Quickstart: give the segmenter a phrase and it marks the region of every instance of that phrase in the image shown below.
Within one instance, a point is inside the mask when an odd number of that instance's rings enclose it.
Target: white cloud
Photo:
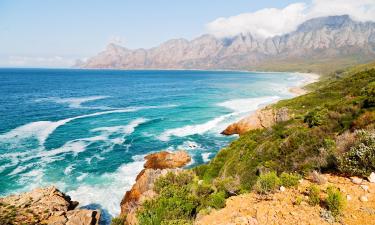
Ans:
[[[230,37],[242,33],[252,33],[254,36],[264,38],[287,33],[296,29],[299,24],[309,19],[322,16],[338,15],[349,14],[354,20],[363,21],[375,21],[375,0],[313,0],[310,4],[302,3],[297,3],[291,4],[286,7],[281,9],[273,8],[267,8],[254,12],[242,14],[226,18],[219,18],[211,22],[206,25],[208,32],[218,37]]]
[[[30,66],[35,67],[69,67],[73,65],[75,61],[74,59],[70,58],[66,58],[59,56],[43,57],[21,56],[9,56],[8,58],[4,60],[6,62],[0,64],[3,64],[9,67],[26,67]]]
[[[124,45],[125,43],[124,37],[123,39],[121,36],[111,36],[108,41],[109,45],[110,44],[114,43],[112,44]]]

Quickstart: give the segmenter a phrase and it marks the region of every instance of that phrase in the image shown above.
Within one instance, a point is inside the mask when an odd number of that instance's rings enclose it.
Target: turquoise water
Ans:
[[[235,138],[222,136],[220,132],[229,124],[263,105],[292,96],[288,91],[289,87],[302,84],[306,78],[295,74],[279,73],[263,73],[212,71],[130,71],[96,70],[40,69],[0,69],[0,195],[24,191],[40,186],[54,185],[66,192],[83,207],[101,208],[108,217],[117,215],[120,209],[119,204],[124,193],[131,187],[135,177],[142,168],[144,155],[154,151],[186,149],[193,158],[191,166],[208,162],[218,150]]]

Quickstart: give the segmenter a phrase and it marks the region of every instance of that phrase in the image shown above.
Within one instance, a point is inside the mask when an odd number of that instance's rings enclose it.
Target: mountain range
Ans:
[[[375,22],[358,22],[353,20],[347,15],[314,18],[300,24],[295,31],[283,35],[266,38],[256,38],[250,33],[242,34],[229,38],[217,38],[212,35],[206,34],[190,41],[183,39],[174,39],[167,41],[156,47],[148,49],[129,49],[113,43],[109,44],[105,50],[85,61],[77,60],[75,67],[84,68],[135,69],[247,69],[260,70],[275,69],[275,65],[311,64],[317,62],[325,63],[329,65],[335,62],[346,64],[370,61],[375,58]]]

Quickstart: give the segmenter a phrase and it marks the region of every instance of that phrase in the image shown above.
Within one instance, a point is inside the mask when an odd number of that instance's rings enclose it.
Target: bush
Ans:
[[[311,185],[308,190],[309,204],[313,206],[318,205],[320,202],[320,190],[318,186],[316,185]]]
[[[357,141],[355,145],[351,147],[349,151],[343,154],[339,159],[339,170],[344,173],[352,175],[363,176],[368,176],[371,172],[375,170],[375,135],[374,131],[369,131],[371,132],[361,130],[356,132]]]
[[[364,106],[365,108],[374,107],[375,105],[375,82],[370,82],[366,87],[362,89],[362,95],[366,96],[366,99],[364,101]]]
[[[216,188],[218,192],[223,191],[228,194],[231,195],[238,193],[240,190],[240,183],[239,178],[237,178],[229,177],[223,178],[219,177],[221,178],[216,178],[213,182],[214,187]]]
[[[328,196],[326,200],[326,202],[328,209],[332,214],[335,217],[339,216],[342,212],[345,206],[346,202],[344,197],[342,193],[335,187],[331,187],[333,186],[327,188],[327,192]]]
[[[316,110],[314,111],[310,111],[304,118],[304,122],[307,123],[310,128],[315,126],[319,126],[323,124],[324,118],[324,113],[321,111]]]
[[[149,200],[144,202],[143,207],[137,214],[138,219],[140,224],[150,225],[159,224],[171,224],[170,220],[177,222],[172,224],[181,224],[180,221],[191,221],[193,217],[197,207],[199,204],[198,198],[192,194],[192,189],[194,177],[192,173],[186,171],[177,174],[173,173],[169,173],[165,176],[158,179],[155,183],[154,190],[159,194],[155,199]]]
[[[125,217],[114,217],[116,218],[112,218],[111,223],[111,225],[124,225],[125,221]]]
[[[300,175],[291,173],[287,173],[283,172],[280,176],[281,185],[285,187],[290,187],[297,186],[301,177]]]
[[[302,201],[303,200],[301,196],[299,196],[295,199],[294,204],[295,205],[301,205]]]
[[[223,191],[219,191],[221,192],[217,192],[210,195],[209,206],[210,206],[214,208],[219,209],[225,207],[225,205],[226,193]]]
[[[276,172],[271,172],[264,174],[259,176],[259,177],[256,184],[255,189],[258,193],[262,194],[266,194],[271,192],[278,188],[280,184],[280,180],[277,175]]]

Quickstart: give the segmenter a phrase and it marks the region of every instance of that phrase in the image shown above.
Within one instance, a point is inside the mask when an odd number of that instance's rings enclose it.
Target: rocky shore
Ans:
[[[228,135],[238,134],[240,135],[245,133],[250,130],[266,128],[270,127],[276,123],[289,120],[290,116],[287,108],[275,109],[269,106],[265,108],[257,110],[256,112],[244,118],[239,121],[228,126],[221,134]]]
[[[270,127],[277,123],[289,120],[291,116],[288,112],[287,108],[274,109],[271,105],[260,109],[242,119],[237,122],[231,124],[224,130],[222,132],[223,135],[231,135],[236,134],[241,135],[251,130],[266,128]],[[303,95],[309,92],[303,87],[311,83],[313,83],[319,80],[319,75],[315,74],[310,74],[306,73],[298,74],[306,77],[305,80],[301,86],[292,87],[288,90],[296,96]]]
[[[34,224],[63,225],[98,225],[99,223],[101,212],[98,210],[80,209],[76,209],[79,203],[71,200],[71,198],[54,187],[48,187],[46,188],[38,188],[28,192],[16,195],[11,195],[0,199],[0,223],[5,225],[12,224]]]

